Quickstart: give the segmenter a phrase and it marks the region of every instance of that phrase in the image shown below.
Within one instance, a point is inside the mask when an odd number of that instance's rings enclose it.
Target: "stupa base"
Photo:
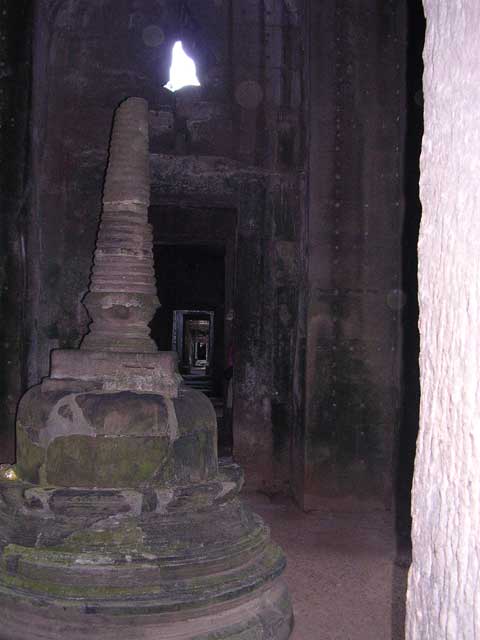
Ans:
[[[3,548],[0,563],[0,640],[56,640],[60,638],[102,640],[162,639],[169,640],[287,640],[292,629],[292,610],[287,590],[281,578],[286,563],[281,549],[271,541],[268,526],[237,498],[242,482],[242,472],[235,464],[221,465],[217,480],[198,485],[188,485],[170,490],[128,489],[40,488],[18,481],[0,483],[0,541]]]
[[[293,621],[291,606],[287,590],[282,580],[277,580],[261,591],[238,601],[191,611],[174,611],[162,613],[147,613],[138,610],[146,607],[130,600],[115,602],[115,613],[108,614],[108,606],[98,607],[98,602],[93,601],[85,602],[63,601],[46,597],[33,597],[23,593],[0,589],[0,608],[2,612],[1,640],[50,640],[64,638],[71,640],[269,640],[288,640],[292,629]],[[159,603],[151,602],[150,606],[154,609]]]

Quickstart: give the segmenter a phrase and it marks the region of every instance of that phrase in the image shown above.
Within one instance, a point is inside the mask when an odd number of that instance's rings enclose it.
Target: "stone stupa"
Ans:
[[[0,640],[137,640],[287,640],[292,630],[292,612],[288,592],[281,578],[285,563],[281,550],[270,539],[268,527],[237,498],[242,485],[242,473],[238,465],[217,463],[216,413],[206,395],[183,386],[174,352],[158,352],[147,327],[158,304],[154,275],[151,228],[147,220],[150,188],[148,136],[148,105],[143,99],[131,98],[122,103],[115,114],[101,218],[90,288],[84,301],[93,322],[79,349],[52,351],[50,376],[24,394],[17,415],[17,464],[0,482]]]

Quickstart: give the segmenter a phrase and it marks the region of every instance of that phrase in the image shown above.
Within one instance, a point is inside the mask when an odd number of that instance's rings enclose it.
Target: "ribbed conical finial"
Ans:
[[[115,115],[104,191],[103,208],[95,252],[90,288],[84,302],[92,319],[91,329],[82,342],[81,349],[101,351],[137,352],[141,353],[157,351],[157,347],[151,338],[148,324],[159,304],[156,291],[153,260],[151,227],[148,223],[148,212],[150,189],[148,121],[148,103],[140,98],[129,98],[118,107]]]

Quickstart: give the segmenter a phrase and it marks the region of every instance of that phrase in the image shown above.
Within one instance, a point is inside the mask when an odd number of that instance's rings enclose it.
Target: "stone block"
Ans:
[[[173,352],[161,352],[144,354],[140,353],[97,352],[73,350],[54,350],[51,355],[51,376],[52,380],[61,379],[71,379],[100,383],[105,391],[124,391],[128,390],[158,393],[168,397],[177,397],[179,384],[181,379],[177,372],[177,354]]]

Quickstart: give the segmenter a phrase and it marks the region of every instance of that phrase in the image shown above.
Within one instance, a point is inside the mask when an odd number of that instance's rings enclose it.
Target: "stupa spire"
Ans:
[[[92,319],[90,331],[83,340],[81,348],[86,350],[146,353],[158,350],[151,337],[148,325],[159,303],[156,291],[152,247],[152,231],[148,221],[148,209],[150,197],[149,146],[148,125],[148,103],[142,98],[129,98],[120,105],[116,112],[113,125],[103,199],[103,207],[95,251],[89,292],[83,301]]]

